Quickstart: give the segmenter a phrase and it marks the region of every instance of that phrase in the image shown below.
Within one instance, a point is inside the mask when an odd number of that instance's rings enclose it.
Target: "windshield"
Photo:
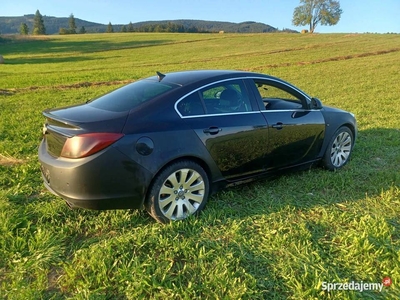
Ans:
[[[127,85],[120,88],[102,96],[88,103],[88,105],[101,109],[106,110],[117,112],[129,111],[139,105],[173,89],[179,86],[167,83],[163,83],[156,81],[146,80],[142,80]]]

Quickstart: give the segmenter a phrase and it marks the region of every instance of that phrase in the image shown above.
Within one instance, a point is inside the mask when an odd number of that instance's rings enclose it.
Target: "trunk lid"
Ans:
[[[47,152],[55,157],[59,157],[67,139],[79,134],[96,132],[121,133],[124,126],[129,112],[115,112],[101,109],[85,104],[62,108],[45,110],[42,114],[46,117],[46,121],[43,127],[43,135],[46,145]]]

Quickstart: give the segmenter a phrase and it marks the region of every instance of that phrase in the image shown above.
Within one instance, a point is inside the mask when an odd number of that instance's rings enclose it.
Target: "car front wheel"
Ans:
[[[159,222],[166,223],[172,221],[185,219],[191,215],[198,214],[206,204],[209,192],[209,183],[207,174],[200,165],[190,160],[182,160],[171,164],[161,171],[154,180],[150,188],[145,206],[150,215]]]
[[[324,167],[330,170],[334,170],[338,169],[342,167],[349,161],[354,144],[354,140],[352,131],[348,127],[344,126],[338,129],[333,136],[328,146],[322,161]]]

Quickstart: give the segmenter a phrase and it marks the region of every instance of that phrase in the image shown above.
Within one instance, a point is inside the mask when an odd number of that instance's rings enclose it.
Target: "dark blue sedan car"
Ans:
[[[263,177],[285,169],[307,167],[317,162],[330,171],[339,169],[349,161],[357,134],[357,127],[354,115],[342,110],[325,106],[317,98],[313,98],[294,86],[280,79],[262,74],[240,71],[201,70],[163,74],[137,81],[84,104],[43,111],[46,121],[43,130],[43,139],[39,148],[39,158],[45,186],[55,194],[63,198],[69,206],[95,209],[144,208],[160,223],[183,219],[202,210],[210,194],[224,187]]]

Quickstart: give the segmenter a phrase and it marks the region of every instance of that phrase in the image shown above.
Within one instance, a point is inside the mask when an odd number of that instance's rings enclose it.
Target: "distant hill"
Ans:
[[[155,31],[162,30],[173,24],[178,25],[179,31],[190,32],[218,32],[223,31],[227,33],[250,33],[273,32],[279,31],[278,29],[269,25],[262,23],[249,21],[240,23],[214,21],[192,20],[164,20],[162,21],[151,21],[132,23],[134,31]],[[31,33],[34,21],[34,14],[15,17],[0,17],[0,34],[18,34],[21,23],[26,23]],[[58,34],[61,28],[68,28],[69,24],[69,17],[61,17],[43,16],[44,23],[47,34]],[[75,18],[75,23],[77,27],[77,32],[83,25],[87,33],[97,33],[106,32],[108,25],[91,22]],[[127,28],[128,24],[112,24],[115,33],[122,30],[124,25]],[[283,31],[298,32],[290,29],[284,29]]]
[[[238,23],[215,21],[191,20],[165,20],[163,21],[150,21],[134,23],[133,27],[137,29],[149,27],[147,26],[152,25],[166,24],[171,23],[179,25],[183,25],[185,29],[196,28],[200,32],[218,32],[223,31],[229,33],[247,33],[274,32],[278,29],[266,24],[250,21],[246,22]]]
[[[19,30],[21,23],[26,23],[31,34],[33,27],[35,14],[31,14],[17,17],[0,17],[0,34],[14,34],[19,33]],[[61,17],[43,16],[43,19],[46,30],[46,34],[58,34],[61,27],[62,28],[69,28],[69,17]],[[75,18],[75,22],[78,30],[83,26],[84,26],[87,32],[106,32],[106,25],[91,22]]]

